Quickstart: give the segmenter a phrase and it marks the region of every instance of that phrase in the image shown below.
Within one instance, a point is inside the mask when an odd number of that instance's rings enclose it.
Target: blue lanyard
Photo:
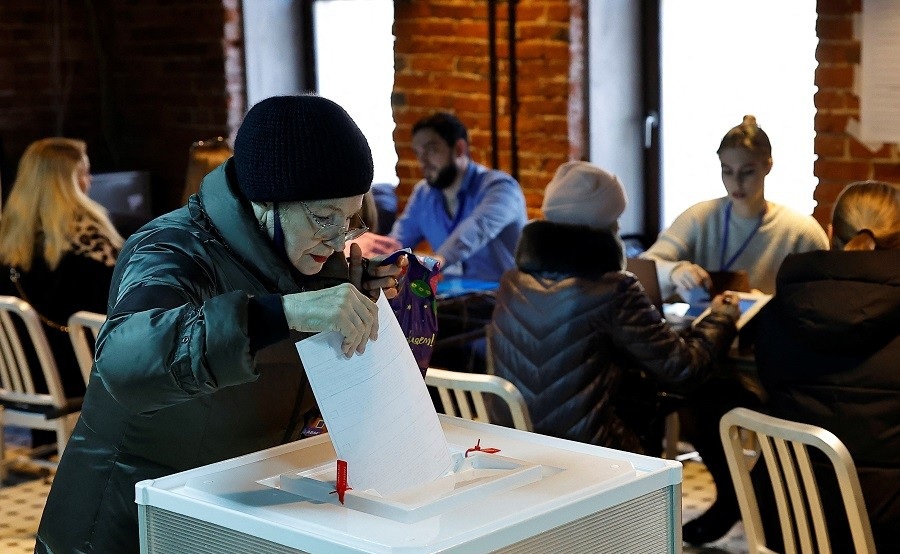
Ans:
[[[723,236],[720,254],[720,271],[728,271],[737,259],[744,251],[761,226],[766,212],[765,208],[760,215],[756,225],[737,250],[726,263],[725,258],[727,252],[729,233],[731,212],[733,205],[731,201],[726,205]]]

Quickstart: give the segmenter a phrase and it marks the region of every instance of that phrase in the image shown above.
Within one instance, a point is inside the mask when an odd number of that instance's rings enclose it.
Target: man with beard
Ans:
[[[394,224],[390,236],[406,247],[415,248],[423,240],[427,241],[433,251],[431,255],[441,261],[445,275],[498,282],[504,271],[515,267],[514,251],[527,219],[524,195],[517,181],[505,172],[490,169],[474,162],[470,157],[467,129],[455,115],[439,112],[417,122],[412,128],[412,146],[425,177],[415,187],[403,212]]]

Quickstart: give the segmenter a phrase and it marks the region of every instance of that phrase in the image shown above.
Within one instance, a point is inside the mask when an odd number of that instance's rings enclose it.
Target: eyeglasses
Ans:
[[[348,218],[348,226],[344,227],[333,223],[330,217],[324,217],[314,214],[306,204],[306,202],[299,202],[307,213],[314,224],[319,227],[320,238],[331,240],[338,237],[342,233],[345,242],[356,239],[369,230],[368,226],[365,223],[358,212]]]

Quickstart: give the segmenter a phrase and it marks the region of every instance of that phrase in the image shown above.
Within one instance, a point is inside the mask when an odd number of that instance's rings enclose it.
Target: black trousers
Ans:
[[[683,437],[690,442],[701,457],[715,484],[717,497],[713,507],[717,510],[725,510],[737,520],[740,516],[736,497],[719,432],[719,422],[722,416],[733,408],[740,407],[759,410],[764,406],[759,392],[747,386],[746,382],[730,376],[714,377],[684,399],[684,403],[678,411]]]

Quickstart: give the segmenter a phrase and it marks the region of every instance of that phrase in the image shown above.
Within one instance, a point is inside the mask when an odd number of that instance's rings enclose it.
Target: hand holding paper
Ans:
[[[341,338],[341,350],[346,357],[355,352],[363,352],[368,341],[377,337],[378,331],[377,309],[374,303],[354,286],[347,283],[319,290],[285,295],[282,300],[287,323],[291,329],[306,332],[337,331]]]
[[[434,407],[414,357],[386,298],[382,295],[377,302],[379,337],[369,342],[364,353],[347,358],[341,354],[342,336],[336,332],[323,332],[296,344],[338,458],[347,461],[350,486],[357,490],[373,489],[381,494],[389,494],[433,481],[451,470],[450,452]]]

